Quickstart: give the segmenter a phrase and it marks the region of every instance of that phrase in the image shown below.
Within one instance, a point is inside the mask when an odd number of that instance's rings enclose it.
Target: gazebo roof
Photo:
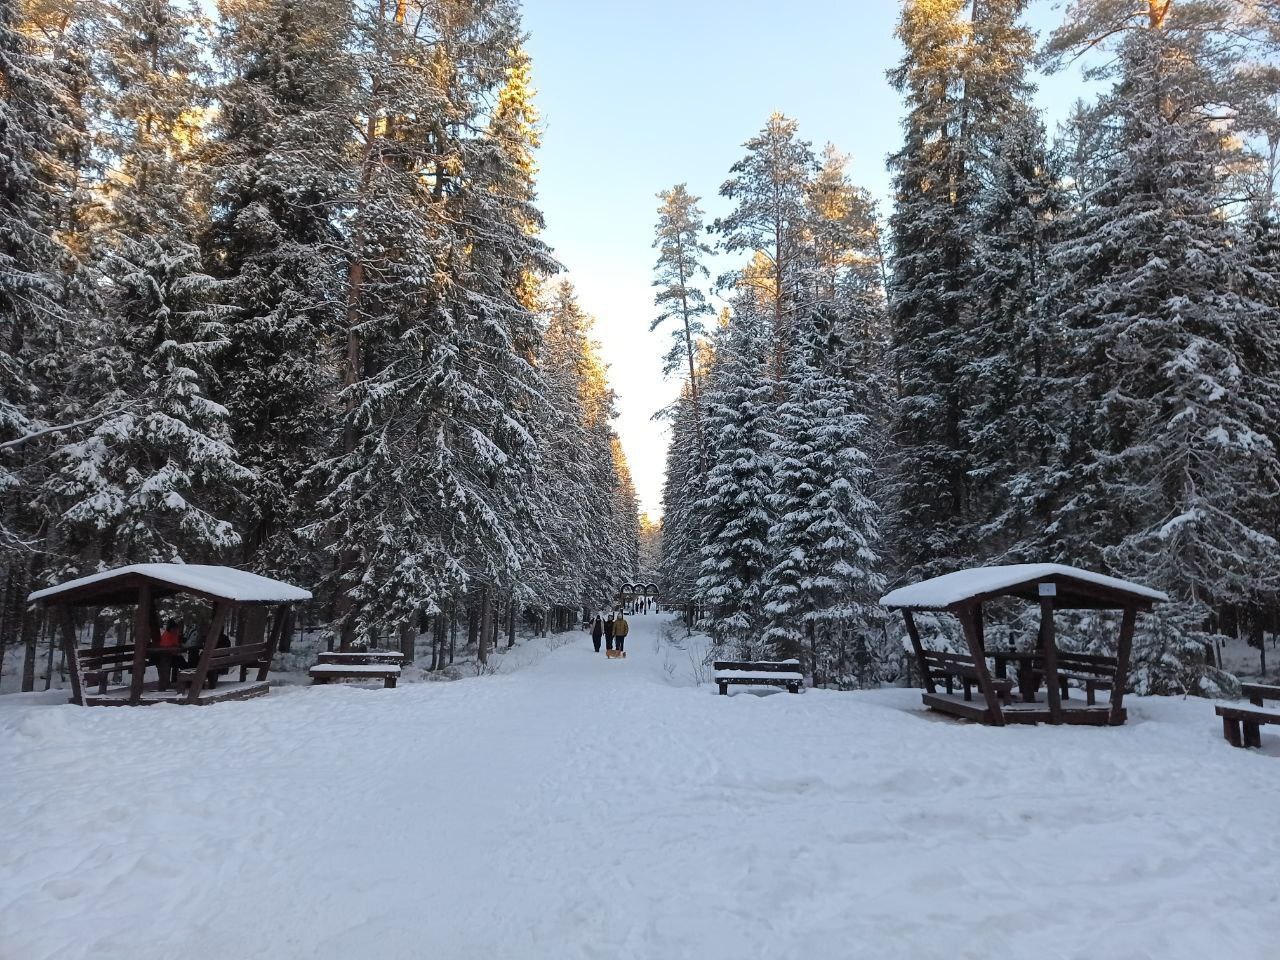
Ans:
[[[895,589],[880,599],[881,606],[899,609],[944,610],[1003,596],[1012,596],[1033,601],[1039,597],[1039,583],[1054,583],[1056,588],[1054,606],[1060,608],[1115,609],[1130,605],[1149,607],[1151,603],[1169,600],[1165,593],[1124,580],[1063,564],[1037,563],[983,567],[961,570]]]
[[[49,604],[95,605],[120,605],[138,602],[138,588],[144,584],[150,585],[156,596],[184,593],[236,603],[291,603],[311,599],[311,592],[294,585],[226,566],[190,564],[145,563],[116,568],[36,591],[29,595],[28,601]]]

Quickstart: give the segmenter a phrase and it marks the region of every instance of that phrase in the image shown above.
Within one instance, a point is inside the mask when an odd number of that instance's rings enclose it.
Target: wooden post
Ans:
[[[922,684],[927,692],[936,693],[936,688],[925,658],[924,651],[918,629],[911,610],[903,609],[903,614],[906,627],[910,637],[922,679]]]
[[[132,706],[140,703],[144,684],[147,648],[149,644],[150,622],[153,614],[151,591],[149,584],[144,583],[139,587],[138,604],[135,611],[134,626],[134,636],[135,648],[130,689],[129,702]]]
[[[229,603],[220,601],[214,605],[213,614],[210,625],[198,664],[195,669],[188,695],[187,703],[196,703],[203,689],[208,670],[209,661],[214,650],[228,613]]]
[[[67,660],[72,689],[72,702],[82,706],[86,704],[82,683],[81,673],[77,651],[76,634],[73,616],[70,607],[64,605],[61,609],[62,615],[61,620],[64,654]]]
[[[1123,723],[1123,699],[1126,688],[1131,655],[1132,641],[1135,629],[1137,609],[1131,605],[1124,608],[1117,652],[1117,664],[1111,692],[1109,720],[1109,725],[1119,725]]]
[[[258,682],[267,680],[269,670],[276,651],[280,647],[282,639],[289,634],[292,628],[292,606],[288,604],[281,604],[276,607],[275,621],[267,640],[267,644],[257,676]]]
[[[981,629],[977,621],[977,612],[972,605],[959,608],[956,613],[962,624],[978,676],[979,687],[987,702],[987,711],[991,724],[1003,727],[1005,723],[1002,706],[996,696],[994,686],[986,664],[986,658],[981,646]]]
[[[1040,628],[1040,641],[1045,664],[1046,695],[1049,709],[1049,723],[1054,724],[1062,724],[1062,712],[1056,654],[1053,594],[1041,593],[1040,598],[1041,621]],[[1040,584],[1042,590],[1048,585]]]

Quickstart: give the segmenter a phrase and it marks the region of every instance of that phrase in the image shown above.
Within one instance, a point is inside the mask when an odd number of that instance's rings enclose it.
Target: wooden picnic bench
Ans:
[[[209,688],[216,688],[219,677],[238,667],[240,682],[246,681],[248,672],[251,668],[259,672],[258,680],[265,680],[270,664],[269,644],[264,642],[217,647],[208,653],[205,682]],[[200,672],[200,666],[191,669],[179,670],[174,675],[175,686],[191,686]]]
[[[799,661],[795,659],[781,661],[714,661],[715,681],[719,688],[719,695],[727,695],[729,684],[783,686],[791,693],[798,693],[803,680]]]
[[[1254,683],[1241,683],[1241,692],[1250,702],[1249,706],[1230,704],[1218,704],[1215,708],[1216,714],[1222,718],[1225,739],[1234,747],[1261,747],[1260,726],[1267,724],[1280,724],[1280,708],[1269,708],[1265,706],[1267,701],[1280,701],[1280,686]]]
[[[1096,691],[1100,689],[1112,690],[1117,664],[1115,656],[1057,651],[1056,662],[1059,691],[1062,699],[1068,699],[1072,681],[1084,687],[1087,705],[1094,706],[1096,702]],[[1031,702],[1044,679],[1046,667],[1043,653],[1036,651],[1021,651],[1003,650],[990,653],[995,665],[997,678],[1006,679],[1008,663],[1015,663],[1020,691],[1025,702]]]
[[[959,681],[963,690],[963,696],[966,701],[972,701],[972,688],[980,683],[976,659],[969,655],[930,650],[922,651],[924,663],[930,674],[928,680],[944,685],[948,695],[954,694],[954,681]],[[994,691],[998,699],[1005,703],[1009,702],[1013,683],[1006,678],[998,676],[991,679]]]
[[[358,650],[354,651],[333,651],[323,652],[318,655],[318,663],[310,667],[309,674],[313,684],[321,684],[336,680],[364,680],[383,679],[385,689],[395,689],[405,657],[398,651]]]
[[[111,675],[132,668],[135,656],[135,645],[131,643],[102,647],[96,649],[75,651],[71,669],[79,671],[81,683],[85,690],[97,685],[100,692],[105,692]]]

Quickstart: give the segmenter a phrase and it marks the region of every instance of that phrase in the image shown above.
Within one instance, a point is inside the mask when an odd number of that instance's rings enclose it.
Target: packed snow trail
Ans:
[[[583,633],[519,671],[450,683],[406,684],[395,690],[332,686],[288,688],[261,699],[202,708],[82,709],[31,696],[0,697],[0,956],[5,960],[145,958],[521,958],[592,958],[977,957],[1272,958],[1280,933],[1280,741],[1272,735],[1263,754],[1226,747],[1207,701],[1134,699],[1124,729],[989,728],[930,718],[912,690],[715,695],[715,686],[693,684],[695,657],[657,642],[665,617],[634,617],[626,660],[607,660]]]

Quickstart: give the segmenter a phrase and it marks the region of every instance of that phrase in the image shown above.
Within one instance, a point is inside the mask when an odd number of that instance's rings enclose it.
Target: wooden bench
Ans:
[[[310,668],[309,673],[313,684],[321,684],[336,680],[360,680],[383,679],[385,689],[395,689],[405,657],[401,653],[394,651],[361,650],[357,651],[332,651],[319,653],[318,663]]]
[[[76,651],[74,668],[79,671],[83,690],[98,685],[100,693],[106,691],[110,675],[126,669],[131,670],[135,654],[135,645],[131,643],[112,646],[105,646],[96,650]]]
[[[249,668],[256,668],[261,672],[270,667],[267,657],[268,644],[264,642],[217,647],[210,653],[205,681],[210,688],[216,688],[219,677],[238,667],[240,682],[246,681]],[[189,686],[194,683],[198,668],[177,671],[174,676],[174,683],[178,686]]]
[[[1096,701],[1095,692],[1099,689],[1111,690],[1114,685],[1114,678],[1117,665],[1116,658],[1106,655],[1071,653],[1059,651],[1056,659],[1059,684],[1062,699],[1069,699],[1069,681],[1076,681],[1085,688],[1087,705],[1094,706]]]
[[[719,695],[727,695],[729,684],[783,686],[791,693],[798,693],[803,680],[799,660],[793,659],[779,662],[765,661],[718,661],[714,662],[715,681],[719,688]]]
[[[976,662],[972,656],[938,651],[926,650],[923,655],[932,683],[940,683],[945,686],[947,694],[954,695],[954,681],[959,680],[963,689],[963,696],[966,701],[972,701],[972,688],[980,684]],[[992,677],[991,682],[998,699],[1007,704],[1011,698],[1012,682],[1008,678]]]
[[[1265,707],[1266,701],[1280,701],[1280,686],[1244,682],[1241,686],[1242,694],[1250,700],[1250,707],[1219,703],[1215,708],[1216,714],[1222,718],[1225,739],[1234,747],[1261,747],[1260,726],[1267,724],[1280,724],[1280,709]]]

